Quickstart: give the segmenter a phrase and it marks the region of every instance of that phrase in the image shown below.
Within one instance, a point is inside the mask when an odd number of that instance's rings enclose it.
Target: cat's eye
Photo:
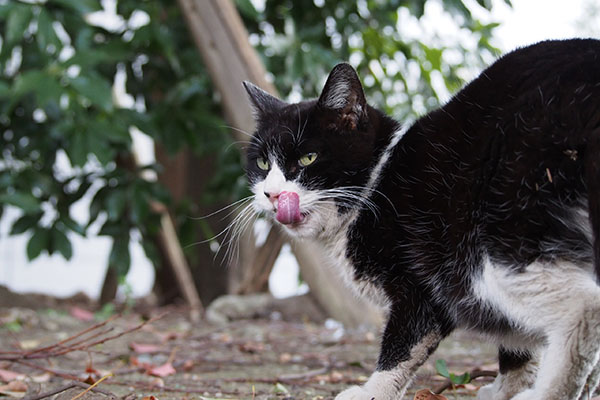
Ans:
[[[299,164],[304,167],[305,167],[313,163],[317,158],[317,153],[307,153],[299,159]]]
[[[269,170],[270,166],[269,162],[264,158],[260,157],[256,160],[257,165],[261,170],[265,170],[265,171]]]

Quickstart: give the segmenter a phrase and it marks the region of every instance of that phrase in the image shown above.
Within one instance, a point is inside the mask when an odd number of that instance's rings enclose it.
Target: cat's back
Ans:
[[[513,265],[525,265],[537,259],[563,257],[578,261],[591,259],[587,200],[589,188],[585,178],[586,160],[590,158],[589,143],[600,139],[600,41],[577,39],[564,41],[548,41],[514,51],[501,58],[461,91],[443,107],[420,119],[404,136],[393,156],[387,179],[383,180],[380,189],[389,197],[398,201],[397,208],[410,211],[403,219],[402,224],[418,227],[412,237],[431,237],[427,248],[440,247],[438,253],[448,255],[451,249],[477,242],[485,247],[485,252]]]
[[[489,253],[505,261],[525,265],[535,260],[563,258],[578,262],[590,262],[592,257],[589,234],[588,201],[588,188],[586,176],[586,164],[595,150],[588,145],[600,137],[600,40],[576,39],[565,41],[549,41],[518,50],[502,58],[457,96],[456,103],[468,102],[467,108],[474,107],[480,110],[479,118],[474,118],[472,124],[467,119],[465,126],[477,137],[473,142],[482,156],[473,159],[482,170],[476,188]]]
[[[559,93],[572,91],[571,85],[597,85],[600,81],[600,69],[598,65],[600,61],[600,40],[590,39],[572,39],[568,40],[552,40],[542,42],[515,50],[503,56],[481,73],[479,77],[474,80],[456,95],[449,105],[459,104],[464,101],[469,101],[481,107],[491,106],[499,107],[506,106],[520,98],[527,97],[530,92],[542,92],[546,91]],[[551,99],[547,96],[546,101]]]

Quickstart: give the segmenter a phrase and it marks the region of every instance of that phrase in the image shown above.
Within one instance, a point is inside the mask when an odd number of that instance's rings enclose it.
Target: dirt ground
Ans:
[[[0,307],[0,396],[29,399],[104,399],[108,398],[133,399],[206,399],[329,399],[348,386],[364,382],[373,370],[378,352],[379,333],[371,329],[346,330],[331,320],[320,324],[303,321],[286,321],[276,318],[239,320],[217,325],[203,321],[191,323],[184,308],[151,309],[144,312],[128,311],[121,315],[114,314],[108,321],[104,315],[86,313],[85,305],[33,309],[20,307]],[[464,332],[459,332],[443,342],[438,350],[420,370],[410,392],[405,398],[412,399],[416,389],[440,387],[446,380],[436,373],[434,365],[436,359],[445,359],[451,372],[458,374],[475,369],[496,370],[495,349]],[[450,399],[473,399],[478,386],[492,379],[482,378],[463,388],[445,390],[443,394]],[[93,390],[82,394],[90,383],[97,383]],[[87,379],[88,384],[76,383]]]

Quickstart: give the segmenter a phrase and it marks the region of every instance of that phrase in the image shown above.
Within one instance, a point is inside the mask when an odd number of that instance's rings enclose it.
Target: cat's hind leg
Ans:
[[[508,400],[513,398],[517,394],[531,387],[535,380],[538,368],[537,357],[537,353],[526,351],[510,350],[500,347],[499,352],[499,373],[494,382],[479,389],[477,396],[477,400]]]
[[[533,386],[514,396],[512,400],[577,400],[582,393],[599,359],[600,347],[600,289],[590,268],[582,267],[566,262],[559,263],[533,263],[521,272],[511,271],[504,267],[490,264],[485,266],[479,291],[479,295],[510,319],[522,331],[538,337],[547,345],[541,350],[539,369]]]

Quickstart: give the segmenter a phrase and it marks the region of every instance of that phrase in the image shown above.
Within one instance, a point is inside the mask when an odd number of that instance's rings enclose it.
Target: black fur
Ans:
[[[547,41],[509,53],[492,65],[444,106],[418,120],[397,142],[370,195],[378,210],[377,214],[363,208],[347,232],[346,256],[351,260],[355,280],[372,282],[384,291],[390,303],[389,320],[383,336],[378,371],[390,370],[411,357],[411,349],[432,331],[443,337],[457,327],[467,327],[493,334],[506,334],[521,329],[504,316],[472,298],[471,285],[481,272],[485,257],[518,273],[534,261],[570,261],[576,264],[594,263],[600,277],[600,42],[593,40]],[[296,160],[304,153],[317,152],[320,158],[303,172],[300,183],[308,188],[364,187],[399,125],[366,103],[356,73],[347,65],[340,65],[332,72],[320,99],[259,112],[257,134],[248,152],[248,176],[251,183],[264,178],[267,172],[257,169],[255,159],[276,152],[284,161],[286,178],[293,181],[300,173]],[[500,350],[501,369],[517,368],[530,359],[527,354]],[[592,234],[591,242],[574,213],[579,209],[589,212]],[[336,102],[323,100],[336,95],[334,88],[338,82],[348,89],[347,102],[332,106]]]

